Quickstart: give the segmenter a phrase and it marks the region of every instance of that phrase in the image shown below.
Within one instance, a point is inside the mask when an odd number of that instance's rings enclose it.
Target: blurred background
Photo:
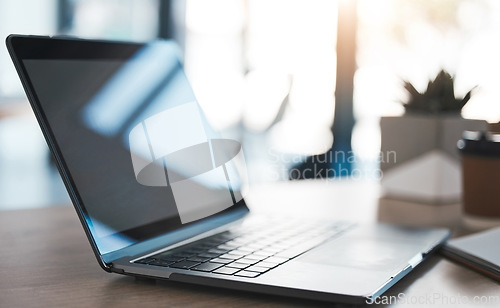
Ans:
[[[327,153],[346,153],[339,162],[347,172],[338,175],[378,180],[381,174],[377,171],[380,158],[380,117],[403,114],[401,101],[406,99],[402,79],[412,82],[418,90],[424,90],[429,80],[443,67],[455,76],[456,95],[461,96],[477,86],[470,102],[463,111],[462,117],[498,122],[500,118],[500,104],[496,94],[500,79],[500,43],[500,1],[490,0],[168,0],[0,0],[0,36],[3,40],[9,34],[64,35],[112,40],[145,41],[161,38],[176,40],[182,50],[186,72],[209,121],[225,134],[241,141],[245,151],[250,180],[254,184],[288,180],[292,177],[290,171],[305,165],[316,155]],[[24,208],[68,204],[69,199],[57,172],[50,162],[50,156],[4,44],[0,49],[0,209]]]

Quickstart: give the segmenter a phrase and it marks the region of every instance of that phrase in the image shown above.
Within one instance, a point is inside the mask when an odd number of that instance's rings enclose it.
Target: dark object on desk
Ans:
[[[496,228],[490,230],[451,240],[442,248],[441,253],[452,260],[456,261],[500,282],[500,228]]]
[[[466,131],[463,135],[463,139],[458,142],[458,147],[462,156],[463,182],[463,199],[464,213],[475,217],[494,218],[500,219],[500,196],[498,188],[498,184],[500,181],[500,134],[493,134],[482,132],[474,132]]]
[[[422,93],[418,92],[410,82],[406,81],[404,82],[404,86],[409,95],[408,101],[403,103],[406,113],[411,114],[415,113],[420,114],[432,115],[439,114],[455,114],[460,115],[461,110],[471,98],[472,89],[462,98],[455,98],[454,87],[454,78],[449,73],[442,69],[435,78],[435,79],[428,82],[427,89]]]
[[[320,300],[362,304],[379,296],[412,270],[449,236],[448,230],[408,228],[374,224],[363,226],[294,220],[283,217],[273,220],[251,217],[242,195],[241,182],[225,160],[217,159],[229,153],[218,153],[217,135],[204,117],[183,71],[175,45],[167,40],[143,44],[25,36],[8,36],[7,45],[26,92],[97,259],[103,270],[120,274],[193,283],[218,287]],[[231,205],[215,214],[211,208],[222,203],[212,202],[200,207],[200,201],[215,200],[232,201]],[[191,206],[187,222],[179,204],[178,186],[183,186],[184,205]],[[204,161],[185,149],[199,149],[209,154]],[[200,178],[199,167],[205,168]]]

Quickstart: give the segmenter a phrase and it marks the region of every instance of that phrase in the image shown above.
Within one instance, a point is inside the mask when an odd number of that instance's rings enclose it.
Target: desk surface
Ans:
[[[136,280],[132,278],[104,272],[98,265],[73,208],[68,206],[0,212],[0,235],[2,247],[0,251],[0,306],[4,307],[109,306],[115,307],[128,306],[143,306],[215,307],[224,306],[253,307],[257,305],[262,307],[299,306],[332,306],[325,303],[211,288],[165,281]],[[250,207],[256,211],[286,211],[293,215],[300,213],[304,217],[321,215],[333,218],[363,221],[377,221],[378,186],[373,183],[350,183],[336,182],[330,183],[302,182],[281,184],[255,189],[249,199]],[[438,255],[434,255],[392,288],[386,295],[401,296],[398,305],[405,306],[428,306],[433,303],[440,307],[447,306],[453,307],[458,302],[467,304],[459,307],[479,306],[484,307],[488,302],[497,308],[500,304],[500,285],[492,280],[444,259]],[[485,302],[473,304],[475,300]]]

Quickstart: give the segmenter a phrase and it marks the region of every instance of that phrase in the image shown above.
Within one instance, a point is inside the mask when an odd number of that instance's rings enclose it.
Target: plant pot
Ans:
[[[383,117],[380,122],[381,130],[381,143],[380,168],[383,173],[382,186],[387,197],[401,199],[429,204],[448,204],[458,202],[461,198],[462,193],[461,184],[462,180],[460,158],[456,143],[462,138],[462,134],[464,130],[485,131],[488,127],[487,121],[465,119],[458,115],[429,116],[425,115],[405,115],[401,117]]]

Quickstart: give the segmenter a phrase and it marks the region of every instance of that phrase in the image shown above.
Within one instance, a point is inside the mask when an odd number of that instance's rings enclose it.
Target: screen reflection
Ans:
[[[144,45],[127,60],[93,58],[89,59],[36,59],[24,60],[24,64],[32,82],[58,145],[88,216],[88,222],[101,253],[109,252],[215,214],[227,209],[242,200],[246,174],[244,156],[239,142],[223,138],[211,128],[196,100],[179,61],[179,53],[176,45],[165,40]]]

